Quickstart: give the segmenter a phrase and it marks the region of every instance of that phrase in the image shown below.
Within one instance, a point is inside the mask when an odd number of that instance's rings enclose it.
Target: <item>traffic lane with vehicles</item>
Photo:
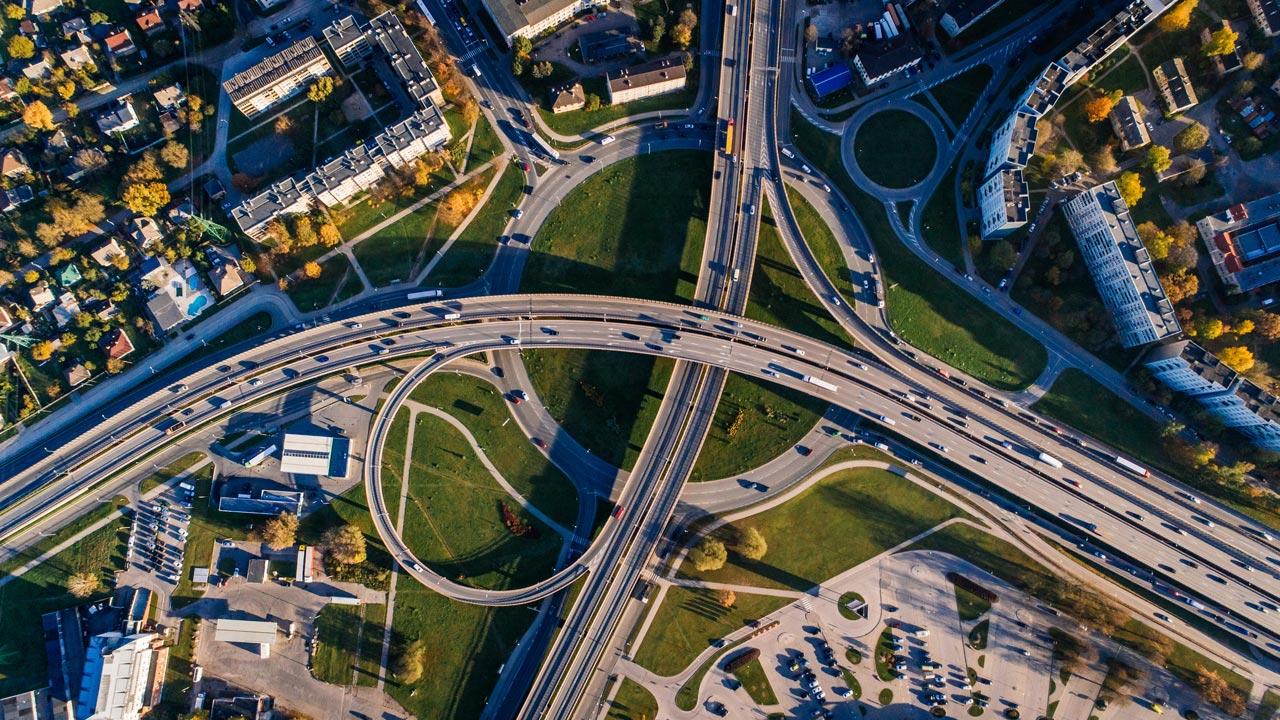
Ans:
[[[609,312],[612,317],[619,317],[627,314],[629,309],[630,314],[635,318],[637,309],[633,306],[628,307],[625,301],[610,301],[600,298],[565,298],[563,299],[557,299],[556,304],[565,303],[565,306],[558,308],[558,312],[570,311],[574,303],[578,303],[578,307],[582,307],[582,311],[589,315],[599,316],[602,311]],[[338,328],[334,328],[330,326],[323,326],[322,328],[312,331],[307,331],[299,335],[305,336],[301,338],[295,337],[291,339],[290,345],[303,343],[301,342],[305,340],[309,340],[318,347],[325,347],[334,342],[336,338],[341,338],[344,334],[351,335],[355,335],[358,339],[361,333],[368,335],[370,330],[364,330],[357,333],[349,329]],[[813,351],[821,356],[828,350],[825,347],[806,339],[793,339],[794,342],[802,344],[808,344]],[[483,308],[485,303],[501,302],[502,298],[489,298],[487,299],[469,299],[467,303],[477,303],[477,309]],[[674,306],[669,309],[674,317],[668,316],[665,321],[673,324],[684,310]],[[149,412],[154,414],[155,406],[149,407],[144,403],[136,406],[139,409],[133,413],[131,417],[135,417],[144,412]],[[1021,470],[1016,472],[1010,472],[1002,473],[998,472],[992,473],[995,477],[999,478],[1003,476],[1015,477],[1025,470]],[[255,352],[262,352],[270,356],[272,349],[270,343],[255,349]],[[766,329],[762,327],[758,329],[760,333],[767,332],[776,337],[781,331],[772,328]],[[875,383],[880,387],[890,386],[890,381],[886,378],[881,378]],[[1054,486],[1048,489],[1049,491],[1059,493],[1055,499],[1061,500],[1061,494],[1062,488]],[[654,303],[646,302],[642,306],[647,310],[656,310],[657,308]],[[210,387],[221,387],[222,383],[224,382],[222,378],[216,378]],[[1060,502],[1054,502],[1044,505],[1046,507],[1059,507],[1064,503]],[[531,301],[526,299],[526,301],[517,303],[521,309],[528,306]],[[298,354],[303,355],[308,351],[305,345],[297,350]],[[849,401],[853,407],[858,407],[857,400]],[[736,345],[740,350],[746,346],[742,342]],[[771,362],[775,356],[770,354],[766,356]],[[1220,597],[1224,596],[1223,591],[1215,594]],[[280,348],[275,348],[275,352],[280,352]],[[758,370],[748,370],[748,372],[758,372]],[[607,307],[611,304],[616,306],[612,308]],[[291,350],[285,353],[287,355],[294,351]],[[212,374],[219,375],[215,370]],[[590,307],[583,307],[589,303]],[[323,337],[314,337],[318,335],[323,335]],[[378,318],[369,318],[372,321]],[[1155,561],[1154,557],[1148,560]],[[1162,558],[1160,560],[1166,560],[1169,558]],[[104,428],[109,427],[105,423]],[[794,377],[789,379],[794,381]],[[798,385],[801,383],[794,383]]]

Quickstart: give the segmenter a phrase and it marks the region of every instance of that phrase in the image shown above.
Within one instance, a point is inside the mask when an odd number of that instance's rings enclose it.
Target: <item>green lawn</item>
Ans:
[[[673,586],[668,591],[635,657],[636,663],[660,675],[671,676],[685,669],[698,655],[715,641],[743,627],[750,622],[787,604],[789,599],[781,597],[738,593],[733,607],[725,608],[718,603],[715,591]]]
[[[518,200],[524,184],[523,172],[513,163],[508,166],[478,212],[458,236],[443,258],[427,277],[426,284],[450,287],[464,284],[480,277],[489,266],[498,246],[498,238],[510,217],[510,212]],[[470,182],[480,187],[486,187],[497,169],[493,167]],[[436,234],[442,243],[454,228],[438,228]],[[428,247],[428,261],[435,250]]]
[[[1034,403],[1032,409],[1073,427],[1085,434],[1099,439],[1117,448],[1139,462],[1160,466],[1169,465],[1161,436],[1162,424],[1139,411],[1080,370],[1070,367],[1058,377],[1048,393]]]
[[[960,127],[968,117],[993,75],[992,67],[986,65],[979,65],[928,90],[957,128]]]
[[[316,619],[317,647],[312,656],[312,673],[318,680],[347,687],[353,684],[353,678],[376,684],[386,612],[386,605],[379,604],[354,606],[328,605],[323,608]]]
[[[980,41],[1012,25],[1026,15],[1045,5],[1049,4],[1050,0],[1006,0],[968,28],[960,35],[960,39],[967,43]]]
[[[921,218],[921,231],[923,238],[932,249],[950,262],[958,270],[963,272],[965,268],[964,260],[965,230],[958,221],[955,191],[956,167],[952,166],[925,206]]]
[[[575,188],[545,222],[532,244],[532,254],[523,273],[521,291],[598,293],[666,300],[690,300],[695,287],[706,229],[712,155],[697,151],[673,151],[643,155],[612,164]]]
[[[524,511],[485,470],[463,436],[441,418],[424,414],[416,417],[407,503],[402,536],[418,558],[445,577],[477,587],[501,589],[526,585],[551,575],[562,537]],[[503,524],[503,505],[529,526],[529,534],[518,537]]]
[[[778,699],[766,675],[759,658],[755,658],[735,670],[733,674],[742,684],[743,689],[757,705],[766,706],[778,704]]]
[[[299,528],[298,542],[317,545],[327,529],[351,523],[360,528],[365,537],[367,553],[366,561],[359,565],[327,568],[331,576],[343,581],[358,582],[376,590],[385,590],[389,588],[390,557],[375,530],[370,516],[363,484],[357,483],[341,495],[331,498],[327,504],[304,517]],[[393,502],[389,500],[388,505],[390,512],[395,513]],[[391,447],[384,451],[384,457],[390,454]],[[392,443],[392,435],[388,435],[388,444]],[[394,503],[398,504],[398,487]],[[399,446],[403,449],[403,438]]]
[[[579,135],[599,126],[623,117],[640,113],[661,110],[677,110],[689,107],[696,97],[697,85],[697,72],[689,74],[688,87],[684,90],[668,94],[655,96],[617,105],[604,104],[597,110],[589,112],[584,109],[557,114],[553,114],[544,107],[545,101],[539,103],[537,110],[548,127],[561,135]],[[608,102],[601,89],[602,82],[594,84],[589,81],[584,83],[584,92],[595,92],[601,96],[602,101]],[[699,30],[694,29],[695,36]]]
[[[125,545],[129,521],[123,516],[79,541],[65,551],[0,587],[0,627],[5,629],[0,635],[0,697],[42,687],[47,684],[47,672],[40,616],[45,613],[83,603],[64,591],[68,579],[78,572],[91,572],[100,576],[104,589],[93,597],[101,598],[111,591],[115,572],[125,569]]]
[[[990,610],[991,603],[968,590],[959,586],[954,586],[958,612],[960,619],[966,622],[977,619]]]
[[[899,110],[887,110],[872,115],[860,126],[854,139],[854,153],[860,168],[874,182],[886,188],[906,188],[916,185],[926,177],[932,169],[937,155],[937,149],[932,132],[926,124],[913,114]]]
[[[126,498],[116,497],[110,502],[100,504],[88,511],[79,515],[50,535],[42,538],[28,547],[0,563],[0,577],[10,574],[16,569],[45,553],[95,523],[105,518],[122,507]]]
[[[169,649],[169,658],[165,671],[160,704],[149,713],[148,717],[154,720],[176,720],[184,715],[187,708],[187,701],[192,685],[195,637],[200,621],[199,617],[179,620],[176,642]]]
[[[997,388],[1014,390],[1023,388],[1036,378],[1047,363],[1047,354],[1040,344],[951,283],[942,279],[898,241],[889,224],[882,204],[857,188],[839,164],[839,138],[815,127],[797,112],[793,112],[792,121],[797,145],[808,159],[825,170],[835,181],[861,220],[876,248],[879,263],[886,282],[886,302],[892,327],[902,339],[928,353]]]
[[[446,411],[462,422],[472,433],[491,461],[519,494],[565,528],[572,528],[577,512],[578,498],[571,482],[528,440],[511,419],[506,400],[489,383],[464,375],[442,372],[432,375],[412,391],[411,399]],[[429,451],[436,437],[430,432],[424,434],[421,424],[415,430],[413,470],[418,473],[421,451]],[[481,473],[483,489],[499,489],[487,472],[477,465],[471,472]],[[465,446],[465,456],[474,457],[469,445],[452,427],[447,433]],[[438,466],[441,472],[450,464],[442,464]],[[418,478],[411,473],[411,482]],[[436,423],[444,422],[434,417]]]
[[[322,263],[322,275],[316,279],[304,278],[300,279],[287,290],[287,294],[301,312],[309,312],[321,309],[333,303],[339,302],[360,292],[364,288],[346,256],[339,254]]]
[[[713,480],[729,477],[754,469],[785,452],[808,433],[819,420],[828,403],[802,393],[759,379],[732,373],[727,380],[706,439],[690,477],[693,482]]]
[[[467,161],[467,170],[472,169],[498,156],[504,151],[497,132],[487,118],[481,115],[475,127],[469,155]]]
[[[139,492],[144,494],[158,486],[171,480],[202,460],[206,457],[204,453],[198,451],[189,453],[147,477],[142,480],[139,487]]]
[[[1267,689],[1254,716],[1255,720],[1272,720],[1276,712],[1280,710],[1280,693]]]
[[[758,561],[749,560],[730,550],[728,562],[722,569],[698,573],[688,562],[681,566],[681,575],[701,580],[806,591],[811,587],[890,548],[946,520],[966,515],[951,503],[905,479],[884,470],[872,468],[854,468],[836,472],[780,506],[725,526],[715,534],[730,544],[744,527],[756,527],[769,545],[767,556]]]
[[[657,719],[658,705],[656,700],[650,691],[629,678],[623,677],[618,692],[610,703],[609,710],[605,717],[609,720],[653,720]]]
[[[832,230],[821,217],[813,206],[795,189],[787,186],[787,197],[798,226],[806,244],[827,277],[834,285],[844,301],[852,306],[856,301],[859,290],[858,284],[854,282],[849,267],[838,240]]]
[[[772,211],[766,201],[762,214],[755,263],[746,315],[751,318],[790,329],[828,343],[844,347],[851,347],[853,342],[841,327],[812,293],[782,243]],[[810,227],[801,229],[805,237],[821,235],[816,227],[826,228],[810,205],[811,216],[805,216]]]
[[[873,652],[876,675],[883,682],[891,682],[896,676],[894,671],[886,660],[893,655],[892,643],[893,629],[885,626],[878,638]]]
[[[444,242],[433,233],[437,206],[433,202],[418,209],[355,245],[352,251],[372,284],[377,287],[384,287],[396,280],[403,281],[408,280],[416,259],[430,244],[437,245]]]

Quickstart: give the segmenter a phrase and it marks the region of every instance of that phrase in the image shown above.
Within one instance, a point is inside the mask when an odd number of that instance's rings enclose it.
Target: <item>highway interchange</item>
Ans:
[[[1262,526],[1163,477],[1139,477],[1115,465],[1114,455],[1091,440],[1073,438],[993,392],[984,398],[939,376],[929,358],[914,358],[886,340],[884,315],[873,303],[843,304],[805,246],[786,203],[778,147],[786,145],[784,101],[793,90],[792,73],[778,73],[779,57],[796,51],[793,33],[751,31],[786,13],[777,1],[743,3],[724,28],[727,61],[720,67],[718,123],[700,122],[709,105],[703,94],[690,117],[696,127],[679,134],[655,131],[649,124],[612,131],[617,142],[584,150],[596,158],[589,164],[571,158],[541,177],[506,232],[514,238],[530,239],[568,191],[613,162],[645,152],[717,146],[726,113],[736,117],[739,153],[732,159],[717,152],[708,236],[694,308],[614,297],[516,294],[529,244],[515,240],[501,246],[485,279],[438,302],[409,302],[404,291],[389,292],[328,318],[151,381],[63,429],[44,448],[31,448],[6,460],[0,535],[8,538],[41,517],[46,510],[98,485],[119,471],[123,459],[144,457],[195,429],[273,396],[360,365],[433,353],[407,374],[382,408],[371,430],[365,481],[378,531],[402,569],[421,582],[460,601],[494,605],[525,604],[552,596],[585,574],[588,583],[554,638],[519,717],[571,717],[608,645],[639,575],[650,564],[706,433],[727,370],[759,377],[821,397],[966,472],[1072,534],[1121,569],[1198,598],[1227,630],[1272,653],[1280,648],[1280,589],[1280,544],[1263,536]],[[395,532],[381,500],[380,453],[390,419],[417,382],[455,358],[485,352],[518,363],[517,347],[564,347],[654,354],[681,360],[643,453],[617,499],[618,512],[593,543],[552,577],[527,588],[490,592],[448,581],[421,564]],[[768,197],[787,248],[816,296],[866,351],[850,352],[743,318],[762,197]],[[874,273],[871,250],[854,217],[840,217],[837,233],[851,241],[854,275]],[[495,67],[477,91],[491,106],[508,107],[519,93]],[[1061,471],[1035,459],[1043,451],[1065,463]],[[534,160],[530,148],[517,146],[519,158]],[[806,380],[805,376],[836,386],[835,391]]]

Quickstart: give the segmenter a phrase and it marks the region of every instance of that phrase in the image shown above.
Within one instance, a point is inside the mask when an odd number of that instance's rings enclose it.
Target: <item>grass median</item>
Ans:
[[[899,241],[888,221],[883,204],[859,189],[839,164],[839,137],[815,128],[799,112],[792,112],[792,122],[796,143],[805,156],[832,177],[859,217],[875,247],[886,286],[885,297],[891,326],[903,340],[998,389],[1017,390],[1028,386],[1047,364],[1047,352],[1038,342],[933,270]]]
[[[479,278],[488,268],[497,250],[499,237],[509,221],[512,210],[518,202],[525,183],[523,172],[514,162],[507,166],[493,189],[483,201],[483,205],[426,278],[427,285],[450,287],[466,284]],[[438,245],[428,247],[423,258],[429,262],[439,246],[443,244],[455,228],[446,225],[437,228]],[[493,167],[468,183],[463,189],[485,189],[497,170]]]
[[[730,549],[728,562],[719,570],[699,572],[687,561],[680,567],[680,575],[703,581],[805,591],[817,584],[951,518],[966,516],[956,506],[903,477],[877,468],[852,468],[837,471],[782,504],[725,526],[714,532]],[[751,560],[736,553],[732,545],[748,526],[760,531],[768,544],[768,552],[761,560]]]

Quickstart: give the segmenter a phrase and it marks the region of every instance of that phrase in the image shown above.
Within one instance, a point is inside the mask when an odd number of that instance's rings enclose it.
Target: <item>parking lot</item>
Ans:
[[[163,493],[153,500],[138,503],[130,531],[127,552],[127,558],[130,569],[141,571],[154,576],[168,585],[176,586],[182,566],[182,559],[187,539],[194,488],[190,483],[183,482]]]

